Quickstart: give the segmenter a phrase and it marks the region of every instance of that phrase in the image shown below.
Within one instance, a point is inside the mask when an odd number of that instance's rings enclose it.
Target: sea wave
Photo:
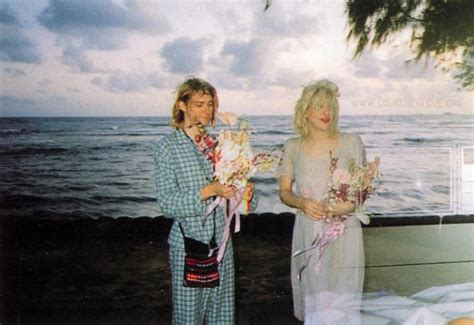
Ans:
[[[256,131],[251,134],[268,135],[290,135],[294,134],[294,132],[290,130],[265,130],[261,131]]]
[[[396,142],[393,144],[400,144],[405,142],[412,143],[420,144],[423,143],[431,143],[429,144],[436,143],[444,143],[452,141],[456,139],[449,137],[438,137],[434,138],[416,137],[407,137],[396,140],[401,142]]]
[[[97,202],[120,203],[126,202],[139,203],[156,202],[156,198],[155,197],[151,197],[141,196],[143,197],[135,196],[114,196],[98,195],[94,195],[89,198]]]
[[[78,150],[73,148],[57,147],[25,147],[23,148],[12,148],[0,150],[0,155],[50,155],[59,154],[63,155],[71,153]]]

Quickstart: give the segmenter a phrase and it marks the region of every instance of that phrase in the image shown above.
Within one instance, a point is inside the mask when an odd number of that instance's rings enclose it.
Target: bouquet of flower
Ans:
[[[261,152],[254,156],[250,142],[250,135],[248,131],[249,122],[245,119],[241,119],[238,124],[238,128],[236,131],[232,130],[222,130],[219,135],[218,144],[215,151],[215,177],[222,184],[235,186],[240,189],[245,188],[248,179],[254,175],[258,171],[268,171],[272,169],[278,164],[279,156],[273,153]]]
[[[314,249],[316,252],[316,267],[319,268],[321,257],[327,247],[338,238],[344,234],[346,226],[345,222],[349,216],[345,215],[336,216],[334,210],[335,207],[338,202],[353,202],[356,206],[356,211],[355,215],[363,224],[368,224],[370,219],[364,208],[363,204],[370,195],[376,191],[376,181],[378,177],[378,168],[380,161],[377,156],[373,162],[366,165],[357,165],[352,160],[349,170],[343,169],[337,167],[338,158],[331,157],[330,171],[331,175],[328,187],[328,191],[325,197],[326,214],[322,219],[328,224],[317,235],[310,247],[293,253],[293,257]],[[298,279],[301,273],[307,266],[312,255],[309,255],[306,259],[299,271]]]
[[[251,197],[246,189],[249,178],[259,171],[263,172],[272,170],[278,165],[281,155],[279,151],[253,153],[250,140],[250,126],[249,121],[245,118],[238,119],[236,115],[231,113],[218,113],[217,117],[230,127],[220,131],[218,139],[216,140],[205,133],[196,139],[197,147],[213,165],[214,171],[214,178],[222,184],[235,186],[239,191],[237,197],[228,201],[218,197],[208,208],[202,221],[204,224],[211,211],[219,205],[225,206],[226,222],[222,243],[224,247],[230,232],[230,223],[233,217],[236,216],[235,232],[240,231],[240,213],[247,214],[250,212],[250,203]],[[231,129],[236,124],[238,125],[236,129]]]
[[[230,129],[221,130],[217,139],[203,131],[195,138],[197,147],[202,154],[213,164],[214,170],[214,177],[222,184],[235,186],[239,189],[244,189],[247,184],[248,179],[254,175],[257,171],[265,172],[274,169],[278,164],[281,157],[281,153],[276,151],[266,152],[261,152],[254,154],[251,146],[249,129],[250,125],[246,118],[242,118],[238,120],[236,115],[232,113],[218,113],[217,117],[231,128],[238,122],[238,126],[236,130]]]
[[[367,165],[358,165],[352,160],[349,170],[343,169],[337,167],[338,158],[331,157],[331,164],[330,168],[331,176],[328,186],[328,191],[325,198],[326,208],[327,214],[324,219],[328,222],[341,219],[345,220],[348,216],[334,216],[334,206],[339,202],[353,202],[357,208],[356,212],[361,212],[360,210],[364,208],[363,204],[376,189],[375,181],[378,177],[378,168],[380,161],[378,157],[371,163]],[[362,223],[367,224],[371,221],[367,215],[359,213],[355,213]]]

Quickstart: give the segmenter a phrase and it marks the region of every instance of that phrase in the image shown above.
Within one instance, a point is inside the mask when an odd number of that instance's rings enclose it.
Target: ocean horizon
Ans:
[[[170,116],[133,117],[105,116],[72,117],[0,117],[0,176],[1,216],[66,217],[153,217],[161,215],[155,197],[153,156],[155,143],[172,130],[169,124]],[[386,216],[408,216],[467,214],[474,212],[474,145],[474,114],[447,114],[373,115],[340,115],[340,128],[342,132],[359,134],[364,142],[369,160],[376,156],[381,157],[381,176],[378,194],[368,200],[367,207],[370,212]],[[294,136],[291,115],[270,116],[269,115],[248,116],[252,129],[252,144],[255,151],[281,148],[286,140]],[[255,176],[256,190],[260,198],[257,213],[278,213],[295,211],[281,204],[278,195],[278,181],[275,175],[268,173]],[[217,133],[221,126],[209,132]]]
[[[59,115],[49,116],[45,115],[37,116],[32,115],[24,116],[14,116],[16,115],[8,116],[4,116],[0,115],[0,119],[5,119],[38,118],[40,119],[45,118],[49,118],[53,119],[57,118],[61,119],[62,118],[171,118],[171,115],[67,115],[63,116]],[[411,113],[413,112],[402,114],[398,113],[394,114],[389,113],[385,114],[340,114],[340,117],[353,117],[368,116],[372,117],[381,116],[440,116],[444,115],[465,116],[474,116],[474,112],[472,113],[460,113],[445,111],[446,112],[432,113]],[[251,115],[246,114],[242,115],[237,116],[258,117],[293,117],[293,114],[263,114]]]

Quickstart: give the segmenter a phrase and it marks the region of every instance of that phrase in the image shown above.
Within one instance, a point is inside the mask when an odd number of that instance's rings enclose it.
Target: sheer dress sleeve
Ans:
[[[363,143],[359,135],[353,135],[353,139],[351,147],[351,155],[357,165],[364,165],[367,163],[366,158],[366,151]]]
[[[281,161],[277,171],[279,176],[285,176],[290,178],[294,181],[294,163],[298,138],[293,138],[286,141],[283,151],[283,157]]]

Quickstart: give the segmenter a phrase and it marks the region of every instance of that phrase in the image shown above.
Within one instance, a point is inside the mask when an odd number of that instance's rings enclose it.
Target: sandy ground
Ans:
[[[166,241],[171,224],[170,219],[158,218],[124,218],[76,219],[62,220],[26,218],[19,220],[4,218],[0,221],[0,324],[169,324],[171,317],[171,302],[170,273],[168,263],[168,249]],[[236,303],[238,324],[299,324],[292,316],[292,304],[290,278],[290,258],[291,234],[294,217],[290,214],[266,214],[243,218],[241,232],[233,236],[236,266]]]

